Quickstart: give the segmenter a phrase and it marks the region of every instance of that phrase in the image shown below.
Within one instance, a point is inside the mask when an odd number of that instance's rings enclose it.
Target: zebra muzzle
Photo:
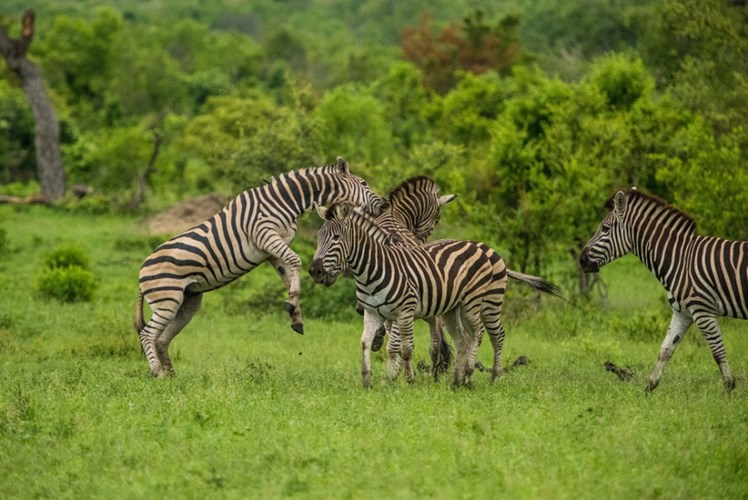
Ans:
[[[596,273],[599,271],[600,267],[599,263],[590,259],[589,252],[586,247],[582,252],[579,258],[579,263],[582,269],[587,273]]]
[[[317,259],[313,260],[309,268],[309,273],[312,278],[316,283],[324,285],[330,287],[336,280],[337,274],[330,273],[325,270],[322,258]]]

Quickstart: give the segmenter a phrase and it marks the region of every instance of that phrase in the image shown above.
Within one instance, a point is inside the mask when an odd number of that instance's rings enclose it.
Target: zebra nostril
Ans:
[[[317,259],[312,262],[309,269],[309,272],[312,277],[319,277],[322,273],[322,264],[320,259]]]
[[[586,249],[584,249],[581,254],[579,258],[579,263],[582,267],[586,267],[588,263],[588,254]]]

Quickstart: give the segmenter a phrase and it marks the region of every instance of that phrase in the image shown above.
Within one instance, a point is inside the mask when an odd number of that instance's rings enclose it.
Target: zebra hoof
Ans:
[[[735,380],[734,378],[730,377],[724,381],[724,385],[727,392],[729,393],[733,390],[734,390],[736,385]]]
[[[292,329],[297,333],[303,335],[304,333],[304,325],[300,323],[295,323],[291,325]]]

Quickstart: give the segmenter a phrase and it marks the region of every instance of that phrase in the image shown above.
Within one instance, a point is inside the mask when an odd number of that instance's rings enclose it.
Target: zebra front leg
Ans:
[[[673,311],[670,324],[666,336],[661,345],[657,363],[651,375],[650,375],[648,384],[646,388],[647,392],[654,390],[658,385],[666,364],[674,353],[677,347],[684,337],[686,332],[693,322],[692,318],[684,315],[676,311]]]
[[[371,388],[371,361],[372,343],[379,330],[383,327],[383,319],[375,314],[365,311],[364,314],[364,330],[361,337],[362,357],[362,369],[361,367],[362,383],[364,388]]]
[[[282,279],[287,290],[288,296],[284,306],[291,319],[291,326],[294,331],[303,335],[304,331],[304,324],[299,303],[300,293],[300,276],[301,260],[285,243],[279,236],[267,237],[266,245],[262,248],[271,255],[268,260]]]
[[[716,316],[709,314],[694,314],[694,321],[706,339],[710,348],[712,355],[720,370],[725,388],[729,392],[735,388],[735,381],[728,363],[720,327],[718,322]]]

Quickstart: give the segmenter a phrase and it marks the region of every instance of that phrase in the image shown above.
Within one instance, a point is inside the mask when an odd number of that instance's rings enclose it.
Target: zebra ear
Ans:
[[[614,200],[614,211],[616,216],[619,220],[623,219],[626,210],[627,204],[627,199],[626,195],[622,190],[616,193]]]
[[[342,174],[349,174],[350,170],[348,162],[343,158],[339,156],[338,156],[336,160],[336,166]]]
[[[456,194],[450,194],[448,195],[444,195],[439,197],[438,202],[440,206],[443,206],[448,204],[452,202],[456,199],[458,195]]]
[[[343,202],[336,206],[336,210],[335,214],[340,221],[345,220],[350,214],[352,210],[351,205],[346,202]]]
[[[320,205],[315,202],[313,205],[318,215],[324,220],[325,220],[327,215],[328,209],[327,207]]]

